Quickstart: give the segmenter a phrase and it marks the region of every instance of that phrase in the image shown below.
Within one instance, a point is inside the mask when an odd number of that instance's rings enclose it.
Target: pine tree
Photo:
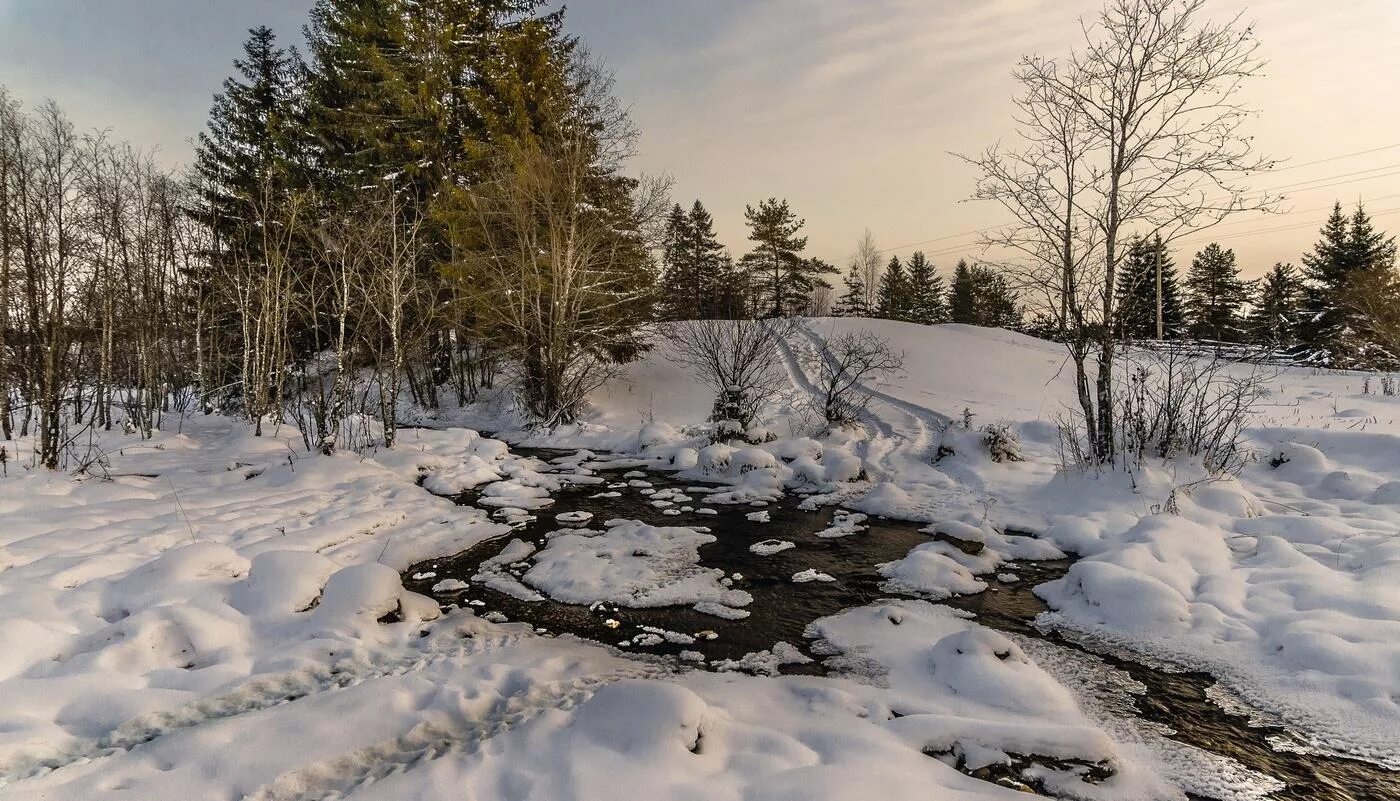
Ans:
[[[977,315],[975,282],[971,268],[966,261],[960,259],[956,267],[949,289],[948,307],[950,322],[964,324],[976,324]]]
[[[866,288],[864,278],[864,271],[860,262],[853,259],[843,280],[847,290],[839,299],[834,310],[835,316],[858,317],[869,317],[871,311],[866,301]]]
[[[1296,269],[1290,264],[1277,263],[1258,283],[1258,293],[1248,320],[1248,329],[1254,342],[1276,348],[1289,348],[1296,344],[1304,312],[1305,287]]]
[[[749,239],[755,243],[755,248],[741,259],[741,265],[749,275],[758,294],[755,300],[757,310],[764,316],[789,316],[800,311],[816,284],[819,272],[834,271],[830,266],[816,264],[800,255],[806,246],[807,237],[797,235],[805,223],[792,212],[786,200],[771,198],[761,202],[757,208],[746,206],[745,217],[750,230]]]
[[[894,256],[890,260],[882,276],[878,292],[878,316],[885,319],[898,320],[907,320],[910,306],[910,288],[909,279],[904,267],[898,257]]]
[[[960,260],[955,270],[949,291],[948,305],[951,322],[986,327],[997,327],[1011,329],[1019,327],[1022,316],[1016,293],[1003,275],[984,265],[968,265],[965,260]]]
[[[911,256],[909,264],[909,306],[908,319],[913,322],[929,325],[944,322],[946,318],[944,299],[945,288],[943,278],[937,274],[936,268],[928,261],[923,252],[919,251]]]
[[[658,309],[663,319],[676,320],[689,319],[700,298],[699,290],[689,255],[688,244],[692,236],[689,217],[679,204],[675,204],[668,216],[662,242],[662,272],[657,288],[659,295]]]
[[[1235,343],[1243,338],[1243,308],[1248,300],[1248,287],[1239,277],[1239,270],[1233,250],[1222,249],[1217,243],[1211,243],[1198,253],[1194,258],[1185,283],[1187,291],[1186,306],[1192,338]]]
[[[1371,219],[1359,204],[1350,221],[1350,229],[1347,242],[1348,261],[1353,272],[1392,268],[1395,264],[1397,253],[1396,238],[1375,229]]]
[[[1186,320],[1174,263],[1160,239],[1150,242],[1137,236],[1130,243],[1121,268],[1115,293],[1115,300],[1118,310],[1115,321],[1119,335],[1126,339],[1155,339],[1157,335],[1157,258],[1160,252],[1162,276],[1162,311],[1164,335],[1169,339],[1178,338],[1185,334]]]
[[[667,319],[709,319],[726,317],[731,314],[732,302],[726,284],[731,278],[732,265],[715,235],[712,217],[700,201],[696,200],[688,214],[678,205],[674,206],[668,217],[662,248],[663,273],[658,287],[663,317]]]
[[[195,154],[195,170],[203,180],[203,196],[197,214],[225,245],[245,249],[255,246],[256,237],[250,236],[251,204],[259,200],[266,187],[278,195],[288,192],[297,180],[303,153],[296,132],[299,116],[301,61],[296,51],[277,48],[275,33],[264,26],[251,29],[244,45],[244,57],[233,62],[237,75],[224,80],[222,92],[215,96],[206,131],[199,133]]]
[[[1315,361],[1335,367],[1363,366],[1365,353],[1372,348],[1354,304],[1347,301],[1352,284],[1372,271],[1388,269],[1394,264],[1396,256],[1395,239],[1375,230],[1370,218],[1360,205],[1349,219],[1338,202],[1321,230],[1321,238],[1311,253],[1304,256],[1304,275],[1308,283],[1306,301],[1307,315],[1301,334]]]

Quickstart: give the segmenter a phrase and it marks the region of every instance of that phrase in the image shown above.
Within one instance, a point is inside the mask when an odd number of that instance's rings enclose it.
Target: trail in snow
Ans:
[[[473,753],[489,740],[550,711],[568,711],[589,698],[602,686],[626,679],[661,678],[665,671],[643,667],[612,670],[604,674],[536,684],[497,703],[489,713],[479,718],[467,718],[444,723],[423,722],[402,735],[330,760],[291,770],[245,797],[249,801],[318,801],[341,798],[384,778],[408,771],[428,761],[446,756]]]
[[[345,689],[374,679],[416,673],[437,662],[463,658],[508,646],[526,635],[477,625],[471,631],[459,626],[416,641],[405,651],[380,652],[365,659],[349,659],[313,668],[257,677],[219,696],[201,699],[174,710],[159,712],[129,720],[106,735],[45,756],[34,756],[0,767],[0,789],[12,782],[44,774],[70,766],[120,754],[182,730],[291,703],[334,690]]]
[[[865,409],[862,422],[871,433],[854,447],[872,480],[897,483],[912,491],[913,506],[900,511],[913,519],[934,519],[947,513],[947,507],[966,509],[982,506],[988,494],[979,476],[970,470],[948,471],[934,464],[943,431],[952,423],[950,417],[882,390],[866,382],[858,382],[855,387],[876,401]],[[804,365],[804,349],[808,361],[831,357],[823,355],[824,338],[804,320],[796,323],[795,330],[801,338],[800,344],[784,341],[779,345],[786,370],[795,388],[819,398],[821,393],[816,380]],[[960,501],[950,504],[943,502],[955,495]]]

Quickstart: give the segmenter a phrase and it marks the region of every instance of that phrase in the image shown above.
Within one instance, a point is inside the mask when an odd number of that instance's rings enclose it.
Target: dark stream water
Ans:
[[[790,497],[763,507],[770,522],[755,522],[746,517],[760,508],[747,505],[713,505],[714,514],[664,514],[639,487],[608,487],[626,482],[624,468],[598,471],[606,483],[567,486],[553,496],[555,501],[509,535],[486,541],[462,553],[413,565],[404,574],[405,587],[437,598],[444,607],[471,606],[480,614],[496,613],[552,634],[570,634],[634,652],[661,655],[703,655],[709,668],[787,642],[812,659],[809,663],[783,665],[782,673],[826,674],[820,655],[811,652],[803,631],[817,619],[895,595],[881,590],[877,565],[904,557],[912,548],[931,539],[920,524],[880,519],[865,520],[868,529],[843,538],[819,538],[815,534],[831,525],[835,510],[805,511]],[[1047,642],[1084,654],[1126,674],[1147,689],[1132,696],[1130,715],[1163,725],[1170,738],[1224,756],[1286,784],[1269,798],[1292,801],[1400,801],[1400,774],[1365,762],[1333,756],[1274,750],[1270,738],[1288,738],[1280,729],[1250,726],[1247,716],[1226,712],[1207,695],[1215,680],[1205,673],[1169,672],[1132,661],[1131,654],[1100,653],[1035,625],[1036,617],[1048,608],[1032,591],[1035,585],[1063,576],[1072,560],[1009,563],[1001,570],[1020,579],[1008,584],[986,575],[987,591],[940,602],[973,614],[979,623],[1000,631]],[[707,527],[717,540],[700,548],[701,563],[735,577],[733,586],[754,596],[745,619],[731,621],[679,606],[644,609],[581,606],[548,601],[525,602],[471,581],[481,563],[497,555],[515,537],[543,548],[548,534],[565,527],[554,516],[571,510],[592,512],[591,521],[573,527],[600,527],[609,518],[633,519],[660,526]],[[705,507],[703,488],[649,473],[650,489],[678,488],[692,499],[674,506]],[[791,541],[796,547],[768,556],[755,555],[748,546],[769,539]],[[808,569],[834,576],[837,581],[794,584],[791,577]],[[669,641],[637,643],[647,629],[684,634]],[[470,585],[463,591],[434,592],[432,587],[445,579],[458,579]],[[467,492],[457,502],[471,505],[477,496]],[[558,454],[541,450],[533,454],[545,459]],[[603,492],[620,493],[619,497],[594,497]]]

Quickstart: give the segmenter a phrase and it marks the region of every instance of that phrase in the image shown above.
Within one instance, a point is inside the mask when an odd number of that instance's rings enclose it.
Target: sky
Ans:
[[[805,221],[809,253],[843,266],[864,230],[871,230],[880,246],[902,256],[919,246],[945,271],[961,256],[979,257],[974,231],[1006,220],[993,204],[968,201],[976,176],[954,156],[1013,139],[1010,70],[1022,54],[1061,55],[1080,39],[1080,20],[1100,7],[1096,0],[578,0],[568,5],[567,24],[616,75],[618,92],[643,132],[633,170],[672,176],[676,202],[702,201],[714,215],[721,240],[739,256],[746,248],[743,208],[770,196],[785,198]],[[1251,179],[1257,189],[1284,188],[1283,214],[1239,216],[1205,236],[1182,240],[1176,260],[1181,264],[1211,238],[1236,251],[1246,275],[1259,275],[1276,261],[1299,262],[1334,200],[1365,203],[1380,225],[1400,232],[1400,47],[1400,0],[1208,0],[1209,17],[1253,20],[1269,66],[1243,97],[1259,114],[1246,125],[1260,152],[1283,161],[1280,172]],[[183,163],[250,25],[269,24],[288,42],[298,42],[310,0],[0,0],[0,81],[28,105],[52,97],[84,128],[110,128],[116,136],[158,151],[170,165]]]

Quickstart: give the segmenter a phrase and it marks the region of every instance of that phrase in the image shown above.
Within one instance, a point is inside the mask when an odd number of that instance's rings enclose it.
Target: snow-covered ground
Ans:
[[[405,430],[396,449],[309,457],[290,428],[259,439],[228,418],[191,416],[148,441],[106,433],[110,481],[43,473],[12,459],[0,484],[0,794],[7,798],[359,798],[604,799],[630,786],[655,799],[894,799],[1023,797],[925,754],[951,753],[969,768],[1026,753],[1117,770],[1108,783],[1090,786],[1064,770],[1042,781],[1093,798],[1180,798],[1181,787],[1248,799],[1269,790],[1269,781],[1209,759],[1185,760],[1106,722],[1076,676],[1049,652],[1006,638],[926,601],[890,602],[848,611],[812,626],[849,678],[769,677],[695,672],[456,611],[438,620],[435,603],[402,589],[397,572],[511,531],[506,519],[549,514],[550,496],[564,482],[590,481],[586,468],[554,470],[460,426],[509,427],[492,408],[472,409],[429,430]],[[1074,401],[1061,347],[1004,331],[869,321],[811,320],[783,353],[793,390],[769,414],[775,441],[756,447],[709,446],[694,434],[713,400],[660,349],[594,396],[588,423],[533,443],[630,453],[649,466],[730,484],[704,504],[762,504],[787,487],[862,512],[938,523],[940,533],[984,546],[976,555],[937,541],[882,569],[896,590],[931,598],[977,590],[1006,557],[1080,555],[1065,578],[1037,589],[1055,611],[1046,623],[1174,665],[1210,670],[1239,703],[1296,731],[1302,741],[1400,766],[1400,399],[1361,394],[1361,376],[1289,370],[1274,378],[1250,437],[1260,456],[1235,480],[1199,483],[1200,469],[1181,462],[1094,477],[1059,471],[1054,422]],[[502,568],[482,578],[565,599],[745,605],[693,557],[710,532],[591,520],[531,554],[527,543],[506,561],[535,560],[521,584]],[[879,382],[866,429],[817,437],[801,410],[820,338],[853,327],[873,328],[907,354],[905,373]],[[956,427],[966,408],[978,423],[1005,422],[1021,436],[1026,461],[996,464]],[[483,511],[437,496],[481,487]],[[828,533],[838,538],[861,530],[860,515],[845,515]],[[1003,536],[1007,528],[1039,533],[1040,539]],[[956,452],[934,463],[941,442]]]

